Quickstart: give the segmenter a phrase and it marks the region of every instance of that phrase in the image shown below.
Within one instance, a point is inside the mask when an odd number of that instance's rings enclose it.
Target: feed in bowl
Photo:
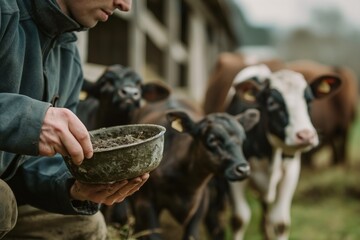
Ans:
[[[151,171],[155,169],[160,163],[162,158],[164,143],[164,138],[165,128],[161,126],[153,124],[133,124],[99,129],[90,132],[94,150],[94,154],[92,158],[84,160],[82,164],[78,166],[73,163],[70,157],[66,156],[63,157],[72,175],[78,180],[85,183],[95,183],[93,184],[110,183],[126,179],[130,179]]]

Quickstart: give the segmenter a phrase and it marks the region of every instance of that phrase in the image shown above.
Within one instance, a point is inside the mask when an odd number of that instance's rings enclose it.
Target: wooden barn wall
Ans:
[[[97,27],[90,30],[88,36],[89,36],[88,49],[88,62],[106,65],[116,64],[129,65],[129,58],[127,48],[130,45],[128,37],[129,31],[129,27],[128,22],[123,19],[116,17],[112,17],[105,23],[100,22]]]
[[[222,23],[206,8],[206,1],[177,0],[166,1],[162,0],[143,0],[141,1],[133,1],[133,6],[131,12],[127,13],[116,12],[106,23],[100,23],[87,33],[79,34],[81,53],[85,63],[85,76],[88,72],[94,80],[96,71],[100,74],[105,66],[113,64],[120,64],[132,67],[142,75],[145,81],[150,80],[159,80],[165,82],[175,89],[185,93],[199,102],[206,86],[209,75],[219,52],[234,49],[234,42],[226,29],[222,27]]]

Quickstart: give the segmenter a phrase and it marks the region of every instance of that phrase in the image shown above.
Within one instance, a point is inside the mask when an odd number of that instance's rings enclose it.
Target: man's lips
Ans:
[[[113,11],[105,9],[101,9],[101,14],[100,19],[97,19],[103,22],[107,21],[109,17],[113,14]]]
[[[109,10],[102,9],[102,10],[106,15],[111,16],[113,13],[113,11],[109,11]]]

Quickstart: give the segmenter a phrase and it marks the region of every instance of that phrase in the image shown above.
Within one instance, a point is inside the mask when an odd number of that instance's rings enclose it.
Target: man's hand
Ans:
[[[149,177],[148,173],[130,180],[125,180],[110,184],[86,184],[76,181],[72,186],[70,190],[70,194],[72,198],[78,200],[83,201],[88,200],[96,203],[110,205],[121,202],[127,197],[138,191],[141,186],[146,182]]]
[[[87,129],[74,113],[65,108],[60,108],[50,107],[46,113],[40,135],[39,154],[45,156],[52,156],[58,153],[64,156],[70,156],[75,164],[80,165],[84,158],[91,158],[93,154],[93,149]]]

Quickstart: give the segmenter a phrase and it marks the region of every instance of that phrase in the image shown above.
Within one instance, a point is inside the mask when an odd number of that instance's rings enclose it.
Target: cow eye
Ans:
[[[278,109],[279,109],[280,105],[276,102],[274,98],[270,97],[269,99],[268,97],[267,104],[268,111],[274,111]]]
[[[304,97],[307,103],[309,103],[313,101],[314,100],[314,96],[311,91],[310,87],[308,87],[305,89],[304,96]]]
[[[100,92],[105,93],[109,93],[113,92],[114,88],[113,84],[112,84],[109,82],[105,82],[102,87],[101,86]]]
[[[213,134],[209,134],[207,138],[207,142],[208,146],[213,147],[218,145],[219,141],[219,139]]]

